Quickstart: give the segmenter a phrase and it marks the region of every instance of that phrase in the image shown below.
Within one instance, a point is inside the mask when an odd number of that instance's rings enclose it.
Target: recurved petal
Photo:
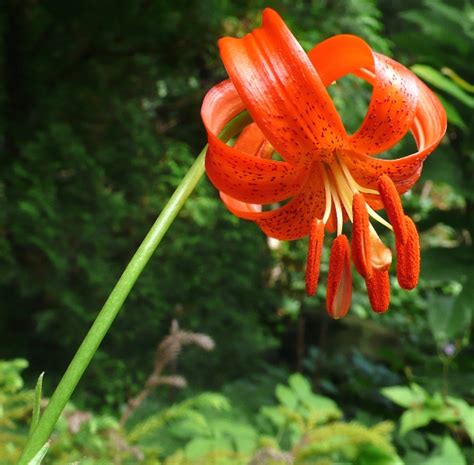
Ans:
[[[246,126],[238,137],[233,147],[238,150],[260,158],[271,159],[273,148],[266,139],[263,134],[255,123],[251,123],[250,125]],[[258,204],[253,204],[240,201],[220,191],[221,199],[229,211],[238,217],[250,220],[256,219],[262,210],[262,206]]]
[[[303,165],[291,165],[285,162],[261,158],[229,146],[222,141],[217,136],[228,122],[244,110],[244,105],[230,81],[224,81],[211,89],[207,94],[203,102],[201,113],[208,135],[209,146],[206,156],[206,171],[213,184],[221,191],[243,202],[264,204],[276,202],[289,198],[299,191],[307,175]]]
[[[362,186],[377,189],[377,180],[382,174],[386,174],[395,183],[398,192],[402,194],[411,188],[420,176],[424,160],[431,154],[441,141],[445,133],[447,121],[445,111],[438,99],[424,83],[417,79],[418,93],[418,101],[416,111],[411,130],[419,151],[402,158],[393,160],[376,159],[353,151],[346,151],[342,153],[343,160],[347,165],[356,181]]]
[[[238,150],[260,158],[271,159],[274,150],[261,131],[255,123],[252,123],[246,126],[238,137],[233,147]]]
[[[415,115],[418,97],[417,79],[410,71],[400,64],[383,55],[373,52],[366,42],[356,36],[348,35],[337,35],[320,43],[309,52],[309,56],[325,85],[327,85],[349,73],[354,73],[367,80],[373,85],[373,92],[366,116],[360,127],[348,140],[354,150],[369,155],[377,154],[386,150],[402,139],[411,126]]]
[[[230,77],[246,107],[259,127],[276,150],[289,163],[298,163],[307,157],[317,160],[332,156],[334,150],[339,149],[345,144],[346,138],[344,128],[335,107],[318,75],[306,54],[277,13],[267,8],[263,14],[262,27],[245,36],[241,39],[223,38],[219,42],[222,59]]]
[[[301,192],[285,205],[272,211],[263,212],[256,218],[256,222],[267,235],[282,240],[290,240],[302,238],[309,234],[311,223],[314,218],[321,218],[324,212],[325,204],[325,193],[323,180],[319,163],[314,163],[310,170],[310,174]]]

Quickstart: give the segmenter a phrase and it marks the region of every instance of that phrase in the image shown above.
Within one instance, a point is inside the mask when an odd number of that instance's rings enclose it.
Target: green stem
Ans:
[[[204,173],[205,147],[201,152],[163,209],[124,271],[95,320],[58,385],[37,425],[28,439],[19,461],[17,465],[26,465],[35,455],[47,441],[53,430],[58,419],[99,346],[138,278],[169,228]],[[224,129],[219,136],[222,140],[227,141],[235,135],[246,125],[251,121],[247,112],[243,112],[232,120]]]

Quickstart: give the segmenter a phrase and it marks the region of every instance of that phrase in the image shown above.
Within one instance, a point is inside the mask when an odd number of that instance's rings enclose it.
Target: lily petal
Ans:
[[[307,174],[303,166],[293,166],[286,162],[270,160],[257,157],[231,147],[222,142],[217,136],[227,122],[244,110],[244,106],[234,87],[230,81],[224,81],[211,89],[207,94],[202,105],[201,113],[208,135],[209,146],[206,156],[206,171],[213,184],[221,191],[243,202],[256,203],[271,203],[286,199],[298,192]]]
[[[238,137],[233,147],[238,150],[260,158],[271,159],[274,150],[270,143],[266,139],[261,131],[255,123],[251,123],[243,129],[241,133]]]
[[[263,13],[262,27],[239,39],[226,37],[219,41],[221,56],[228,73],[247,109],[259,127],[276,150],[285,160],[291,163],[308,162],[307,157],[311,160],[330,160],[333,156],[334,151],[343,147],[346,142],[345,130],[335,107],[318,75],[306,54],[280,17],[275,11],[268,8]]]
[[[352,35],[337,35],[320,43],[309,52],[309,56],[324,83],[328,85],[332,82],[351,72],[357,74],[361,67],[370,71],[369,76],[373,75],[372,79],[367,79],[373,85],[373,92],[366,116],[360,127],[349,139],[352,149],[361,153],[368,155],[378,154],[386,150],[402,139],[412,125],[417,105],[418,93],[417,78],[407,68],[385,56],[374,52],[362,39]],[[366,79],[368,74],[363,73],[361,77]]]
[[[416,111],[411,130],[417,144],[418,151],[410,155],[394,160],[387,160],[377,159],[352,151],[342,152],[341,156],[357,182],[365,187],[377,189],[377,179],[383,174],[389,176],[395,184],[400,195],[410,189],[420,177],[424,160],[431,154],[441,141],[446,130],[447,121],[445,111],[438,99],[424,83],[417,79],[418,93],[418,101]]]
[[[264,212],[255,220],[260,227],[268,236],[283,240],[290,240],[302,238],[309,234],[311,224],[314,218],[321,218],[324,212],[325,206],[325,195],[324,184],[319,163],[314,163],[311,168],[309,176],[301,192],[285,205],[275,210]]]

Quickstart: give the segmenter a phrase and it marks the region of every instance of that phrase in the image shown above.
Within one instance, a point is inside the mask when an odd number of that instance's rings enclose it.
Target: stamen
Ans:
[[[313,296],[315,293],[317,288],[319,277],[321,253],[323,244],[325,223],[316,217],[311,223],[308,246],[306,270],[306,291],[308,296]]]
[[[353,221],[352,210],[352,201],[353,193],[338,165],[337,163],[332,163],[330,166],[337,187],[337,191],[339,195],[342,202],[344,208],[351,222]]]
[[[352,279],[350,261],[350,253],[348,241],[346,235],[339,235],[333,242],[331,250],[327,286],[326,306],[328,314],[333,318],[338,319],[346,315],[350,306],[352,294]]]
[[[366,279],[366,284],[369,300],[372,308],[375,312],[380,313],[387,311],[390,303],[390,285],[389,274],[387,270],[374,270],[373,275]]]
[[[333,201],[336,214],[337,224],[337,236],[340,236],[342,234],[343,220],[342,214],[341,205],[337,191],[337,190],[333,184],[334,183],[330,183],[330,186],[332,198]]]
[[[325,211],[322,219],[323,223],[327,223],[328,220],[331,213],[331,202],[332,200],[331,195],[331,191],[329,182],[327,174],[323,164],[321,164],[321,172],[322,172],[325,191]]]
[[[389,176],[383,174],[378,181],[378,186],[381,198],[386,212],[390,222],[392,224],[394,233],[397,240],[403,244],[405,244],[407,237],[407,229],[405,220],[405,216],[398,192],[395,185]]]
[[[345,183],[354,195],[358,192],[368,193],[372,194],[379,195],[379,192],[375,190],[362,187],[354,180],[347,167],[339,157],[338,161],[341,168],[343,172],[345,179]],[[370,216],[377,221],[385,226],[392,231],[393,227],[382,217],[378,214],[366,203],[366,207]],[[334,166],[335,164],[331,165]]]
[[[414,223],[407,215],[405,219],[407,231],[407,242],[404,244],[396,240],[397,260],[397,279],[402,289],[410,290],[416,287],[418,282],[420,270],[420,248],[418,232]]]
[[[348,168],[340,157],[337,158],[337,159],[347,180],[347,181],[351,188],[353,192],[357,191],[370,194],[379,195],[378,191],[374,190],[375,189],[366,188],[357,183],[357,182],[352,176],[349,169]]]
[[[352,247],[352,259],[355,266],[360,275],[367,279],[372,274],[371,251],[371,247],[369,227],[369,220],[365,200],[362,194],[359,193],[354,195],[352,204],[353,218],[352,239],[351,243]]]
[[[388,228],[388,229],[393,230],[392,225],[389,223],[382,217],[378,214],[368,205],[367,206],[368,214],[377,221]]]

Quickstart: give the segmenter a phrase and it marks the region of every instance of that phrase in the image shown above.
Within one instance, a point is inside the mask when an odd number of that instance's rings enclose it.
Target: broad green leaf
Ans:
[[[441,345],[449,341],[450,335],[448,332],[448,327],[452,318],[456,318],[453,315],[453,306],[455,298],[454,296],[449,296],[439,295],[438,293],[430,292],[427,298],[427,312],[429,327],[437,343]]]
[[[423,409],[410,409],[403,413],[400,420],[400,433],[403,437],[408,431],[419,428],[428,424],[431,420],[432,416],[430,411],[422,408]]]
[[[200,457],[214,450],[216,445],[215,440],[206,438],[195,438],[188,443],[185,448],[185,454],[188,459],[195,459]]]
[[[462,423],[464,427],[472,442],[474,443],[474,407],[470,407],[469,411],[467,409],[461,413],[461,417]]]
[[[316,410],[327,410],[332,415],[340,416],[340,411],[336,403],[330,398],[314,394],[304,402],[307,405]]]
[[[471,274],[463,285],[462,291],[459,294],[453,304],[452,310],[452,314],[447,326],[447,333],[452,337],[459,335],[468,331],[471,325],[474,313],[474,275]]]
[[[453,423],[459,421],[460,417],[458,412],[452,407],[446,405],[442,407],[433,412],[432,419],[440,423],[448,424],[449,423]]]
[[[464,130],[466,130],[467,126],[464,121],[460,114],[454,105],[452,104],[442,96],[438,94],[437,96],[441,102],[446,112],[449,123],[459,127]]]
[[[276,396],[281,403],[290,409],[295,409],[298,403],[298,400],[295,394],[291,389],[284,385],[278,384],[276,388]]]
[[[272,421],[275,425],[280,426],[284,424],[286,420],[286,416],[282,413],[278,407],[271,407],[265,406],[261,408],[261,413]]]
[[[445,436],[442,441],[440,446],[434,456],[425,461],[423,465],[467,465],[463,454],[461,450],[454,440],[450,436]]]
[[[469,273],[472,269],[472,265],[474,257],[472,248],[468,247],[463,247],[449,248],[440,247],[428,249],[423,251],[422,269],[421,271],[423,278],[431,280],[455,280],[462,281]]]
[[[467,402],[462,399],[450,397],[447,398],[448,403],[454,407],[458,411],[460,419],[465,429],[471,440],[474,442],[474,407],[470,406]]]
[[[308,380],[300,374],[297,373],[290,376],[288,381],[289,385],[301,400],[307,399],[312,393],[311,386]]]
[[[395,386],[391,387],[387,387],[380,390],[382,394],[393,402],[402,407],[406,408],[410,408],[419,405],[421,405],[425,402],[426,398],[408,387],[402,386]]]
[[[427,65],[416,64],[411,67],[412,71],[428,83],[449,94],[463,103],[470,108],[474,108],[474,98],[463,91],[459,86],[435,69]]]
[[[441,70],[442,73],[450,78],[460,87],[468,92],[473,93],[474,93],[474,85],[468,82],[460,76],[453,70],[447,67],[443,67]]]

